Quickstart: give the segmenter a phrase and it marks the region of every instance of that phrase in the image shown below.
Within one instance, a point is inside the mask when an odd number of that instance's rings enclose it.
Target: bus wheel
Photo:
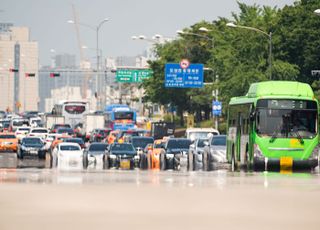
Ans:
[[[246,156],[246,171],[249,172],[253,170],[253,166],[251,162],[250,161],[249,153],[247,151]]]
[[[231,171],[234,172],[236,171],[236,163],[235,156],[234,152],[232,152],[231,161]]]

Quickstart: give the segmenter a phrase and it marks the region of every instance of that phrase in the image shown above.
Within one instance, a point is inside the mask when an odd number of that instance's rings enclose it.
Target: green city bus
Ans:
[[[231,98],[228,109],[227,150],[227,159],[233,171],[241,167],[254,170],[313,169],[319,165],[319,144],[318,109],[318,103],[311,88],[308,84],[288,81],[269,81],[265,82],[255,83],[250,86],[248,93],[244,96]]]

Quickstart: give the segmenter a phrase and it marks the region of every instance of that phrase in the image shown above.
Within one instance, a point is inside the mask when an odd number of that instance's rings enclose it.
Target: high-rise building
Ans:
[[[68,69],[76,68],[76,59],[75,55],[67,54],[58,54],[54,56],[55,64],[55,68],[70,68]]]
[[[39,75],[38,74],[38,42],[30,41],[29,34],[29,29],[26,27],[14,27],[7,24],[0,27],[0,51],[0,110],[3,110],[19,112],[30,110],[37,110],[39,101],[38,86]]]

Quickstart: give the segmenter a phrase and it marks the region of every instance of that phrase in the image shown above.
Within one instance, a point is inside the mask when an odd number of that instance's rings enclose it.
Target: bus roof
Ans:
[[[128,105],[120,104],[110,104],[112,105],[108,105],[105,107],[105,111],[107,112],[112,111],[116,109],[128,109],[126,110],[130,109]]]
[[[74,100],[62,100],[61,102],[60,100],[58,104],[62,105],[65,104],[86,104],[89,102],[85,101],[82,101],[78,100],[80,101]]]
[[[251,84],[246,96],[238,97],[231,98],[230,104],[246,103],[253,102],[258,98],[265,97],[294,97],[307,98],[314,99],[314,94],[312,89],[309,84],[291,81],[267,81],[263,82],[255,83]]]

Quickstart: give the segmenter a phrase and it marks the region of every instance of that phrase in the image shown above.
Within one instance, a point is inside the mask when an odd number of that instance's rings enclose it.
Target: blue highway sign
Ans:
[[[167,63],[165,66],[165,87],[170,88],[202,88],[203,86],[203,64],[190,64],[187,68],[183,69],[181,68],[180,64],[176,63]]]

